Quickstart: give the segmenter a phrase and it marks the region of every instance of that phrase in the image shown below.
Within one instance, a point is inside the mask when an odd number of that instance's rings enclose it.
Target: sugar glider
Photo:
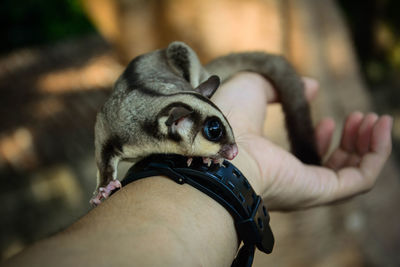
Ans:
[[[308,104],[305,98],[303,83],[292,67],[283,57],[262,52],[235,53],[217,58],[206,65],[202,66],[195,52],[183,42],[173,42],[165,49],[157,50],[134,58],[116,82],[112,93],[97,115],[95,126],[95,157],[98,170],[97,185],[91,203],[97,205],[110,194],[113,189],[121,186],[117,178],[117,166],[120,160],[135,162],[153,153],[172,153],[187,156],[189,165],[192,157],[203,157],[205,163],[219,163],[224,159],[232,159],[239,153],[231,126],[221,111],[210,99],[220,84],[236,73],[242,71],[251,71],[261,74],[273,84],[277,92],[285,113],[286,124],[293,154],[305,163],[320,164],[320,159],[317,152]]]

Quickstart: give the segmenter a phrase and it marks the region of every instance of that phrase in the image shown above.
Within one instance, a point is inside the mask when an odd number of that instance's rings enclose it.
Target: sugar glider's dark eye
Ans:
[[[218,141],[221,139],[223,131],[222,126],[222,125],[219,119],[215,118],[210,118],[212,119],[207,120],[204,126],[203,131],[205,138],[211,141]]]

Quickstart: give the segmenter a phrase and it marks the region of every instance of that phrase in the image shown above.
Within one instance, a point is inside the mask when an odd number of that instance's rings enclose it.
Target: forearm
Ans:
[[[51,238],[41,241],[8,262],[7,266],[122,266],[134,264],[138,266],[191,266],[195,265],[212,266],[226,266],[230,265],[236,251],[238,243],[232,217],[225,209],[212,199],[199,191],[187,185],[179,185],[167,178],[161,177],[153,177],[137,181],[128,185],[63,232]]]

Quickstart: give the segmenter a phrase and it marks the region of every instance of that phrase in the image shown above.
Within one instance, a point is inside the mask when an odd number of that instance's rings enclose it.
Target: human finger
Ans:
[[[332,138],[335,127],[335,123],[332,118],[325,118],[318,123],[315,130],[315,134],[317,145],[318,152],[321,157],[323,157],[327,152],[331,143]]]
[[[359,166],[361,160],[363,155],[369,151],[370,145],[371,136],[373,127],[375,123],[378,119],[378,116],[374,113],[370,113],[365,115],[360,124],[358,129],[357,134],[354,140],[354,144],[351,145],[356,147],[354,151],[350,150],[348,154],[348,157],[341,167],[346,166],[355,166],[353,167]]]
[[[387,115],[383,115],[378,120],[374,126],[371,139],[371,146],[370,150],[373,152],[384,155],[387,154],[387,155],[391,153],[392,144],[391,143],[391,132],[393,125],[393,119],[392,117]]]
[[[349,159],[350,155],[349,153],[339,147],[340,148],[335,149],[324,164],[325,167],[335,170],[337,170],[343,167]]]
[[[370,143],[372,135],[373,128],[378,119],[378,117],[375,113],[371,113],[366,115],[361,124],[358,131],[358,135],[356,143],[356,148],[358,155],[362,155],[368,152],[370,148]]]
[[[355,150],[355,145],[357,138],[359,128],[363,120],[364,116],[362,113],[357,111],[352,113],[347,117],[342,131],[342,135],[339,147],[335,149],[327,160],[324,165],[329,168],[336,170],[340,169],[349,164],[355,164],[359,159],[352,157],[353,153]]]
[[[344,128],[342,132],[342,135],[340,147],[344,150],[350,153],[354,151],[356,146],[356,141],[358,134],[359,128],[364,117],[362,113],[357,111],[350,114],[347,118],[345,122]]]
[[[370,151],[360,158],[359,168],[347,167],[337,171],[338,179],[338,186],[334,198],[337,199],[346,198],[361,193],[365,192],[371,189],[377,180],[378,176],[389,156],[391,152],[392,145],[391,136],[391,132],[393,120],[390,116],[381,116],[376,122],[373,127],[370,142]]]
[[[305,89],[305,94],[306,98],[309,102],[314,99],[316,97],[319,90],[319,82],[316,80],[312,78],[308,77],[302,77]]]
[[[383,167],[385,163],[391,152],[392,147],[391,132],[393,121],[390,116],[381,116],[375,124],[373,128],[372,133],[370,144],[370,151],[363,156],[360,163],[360,170],[365,178],[365,182],[368,186],[368,184],[373,185],[379,173]]]

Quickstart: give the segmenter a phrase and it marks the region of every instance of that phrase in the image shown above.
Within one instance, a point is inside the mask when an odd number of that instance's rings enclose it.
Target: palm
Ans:
[[[326,161],[325,167],[312,166],[303,164],[291,154],[261,136],[267,102],[273,102],[276,98],[271,86],[262,78],[254,74],[242,74],[222,86],[217,92],[213,99],[228,117],[236,136],[236,140],[240,148],[239,156],[248,156],[247,164],[240,167],[255,188],[265,199],[270,209],[288,210],[308,207],[332,202],[364,192],[372,187],[391,150],[391,139],[390,135],[391,123],[391,118],[387,116],[378,117],[374,114],[364,115],[360,113],[352,113],[347,120],[342,135],[341,144]],[[319,123],[316,129],[316,136],[320,154],[325,156],[331,141],[331,137],[335,126],[331,119],[325,119]],[[317,91],[317,86],[308,81],[307,94],[310,98]]]

